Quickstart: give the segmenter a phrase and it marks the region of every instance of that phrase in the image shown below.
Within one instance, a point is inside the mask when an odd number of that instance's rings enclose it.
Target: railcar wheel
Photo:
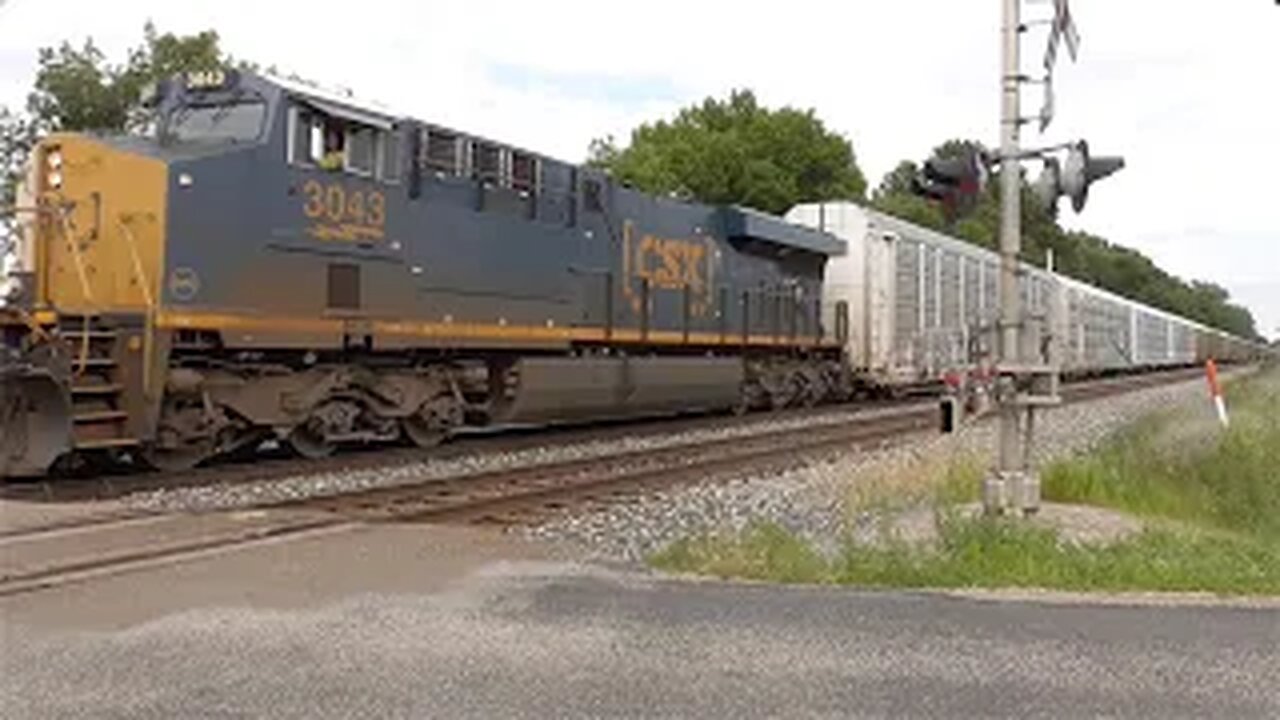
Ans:
[[[292,450],[302,457],[313,460],[323,459],[332,455],[336,449],[336,445],[328,440],[305,423],[296,427],[289,433],[287,441]]]

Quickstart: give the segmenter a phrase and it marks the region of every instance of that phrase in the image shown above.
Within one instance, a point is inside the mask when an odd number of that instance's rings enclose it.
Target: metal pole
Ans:
[[[1001,134],[1001,211],[1000,242],[1001,268],[999,288],[1001,302],[999,319],[1000,337],[999,364],[1006,367],[1018,364],[1019,347],[1020,299],[1017,278],[1017,266],[1020,243],[1020,194],[1019,129],[1020,125],[1019,80],[1020,0],[1002,0],[1003,10],[1001,81],[1002,95]],[[984,494],[984,510],[991,514],[1003,512],[1011,499],[1020,506],[1020,489],[1017,479],[1023,461],[1019,423],[1019,408],[1012,402],[1015,392],[1014,377],[1002,371],[998,378],[999,386],[997,393],[1000,404],[999,452],[995,477],[989,479]]]

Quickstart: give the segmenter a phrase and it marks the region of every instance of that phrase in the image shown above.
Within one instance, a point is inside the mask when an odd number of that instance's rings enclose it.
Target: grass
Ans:
[[[885,587],[1037,587],[1076,590],[1208,591],[1224,594],[1280,594],[1280,370],[1274,369],[1232,384],[1227,395],[1233,418],[1230,429],[1222,432],[1209,407],[1178,408],[1154,414],[1115,434],[1091,455],[1054,463],[1043,474],[1045,499],[1111,507],[1148,518],[1146,531],[1107,546],[1064,543],[1053,530],[1005,520],[962,517],[948,508],[974,498],[982,467],[966,457],[901,466],[874,479],[851,500],[853,508],[889,513],[892,492],[905,489],[912,502],[929,495],[937,505],[938,541],[931,545],[909,545],[887,535],[873,545],[846,538],[834,554],[823,555],[807,541],[775,525],[760,522],[737,533],[693,537],[676,542],[649,558],[654,566],[667,570],[772,581],[852,584]]]
[[[1083,546],[1061,543],[1054,531],[1003,521],[979,520],[944,521],[939,547],[926,549],[892,542],[880,547],[846,543],[834,557],[824,557],[808,543],[774,524],[760,523],[734,535],[705,536],[678,541],[651,557],[651,564],[661,569],[722,577],[770,581],[860,585],[874,587],[1029,587],[1083,590],[1209,591],[1225,594],[1280,594],[1280,547],[1230,534],[1147,530],[1137,537],[1106,546]]]
[[[1148,517],[1169,518],[1280,543],[1280,369],[1229,384],[1227,396],[1232,423],[1229,431],[1221,432],[1207,402],[1201,412],[1167,412],[1148,418],[1117,435],[1090,456],[1052,464],[1043,475],[1043,492],[1047,499],[1112,507]]]

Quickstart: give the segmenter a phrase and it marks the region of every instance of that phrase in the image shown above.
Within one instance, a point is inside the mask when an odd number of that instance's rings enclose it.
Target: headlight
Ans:
[[[61,189],[63,182],[63,178],[61,173],[57,171],[52,171],[47,176],[47,183],[51,189]]]
[[[46,153],[46,160],[48,167],[51,171],[58,171],[62,166],[63,159],[60,150],[56,149],[52,149]]]

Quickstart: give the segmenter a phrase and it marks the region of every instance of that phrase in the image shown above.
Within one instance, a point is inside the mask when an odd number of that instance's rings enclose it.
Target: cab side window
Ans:
[[[288,159],[291,164],[316,167],[323,170],[379,179],[388,182],[397,182],[399,177],[399,145],[392,132],[345,118],[333,116],[303,105],[290,108],[289,125]]]

